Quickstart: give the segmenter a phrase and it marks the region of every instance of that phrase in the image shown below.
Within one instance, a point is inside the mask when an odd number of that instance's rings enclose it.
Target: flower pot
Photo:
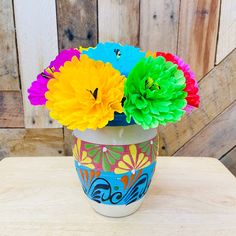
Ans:
[[[95,131],[91,130],[87,130],[83,132],[76,130],[73,133],[74,139],[73,154],[75,158],[75,166],[84,191],[92,207],[99,213],[106,216],[115,217],[120,217],[129,215],[136,211],[140,206],[149,187],[155,169],[157,153],[157,130],[153,129],[145,130],[141,127],[137,125],[130,125],[128,126],[108,126]]]

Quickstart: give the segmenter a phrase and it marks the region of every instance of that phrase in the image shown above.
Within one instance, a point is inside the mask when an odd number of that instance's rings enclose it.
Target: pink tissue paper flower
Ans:
[[[71,61],[72,57],[76,56],[78,58],[80,57],[80,53],[78,49],[74,48],[63,50],[59,53],[59,54],[50,64],[43,72],[38,75],[36,80],[32,82],[32,83],[29,89],[27,90],[29,94],[28,98],[31,104],[36,106],[37,105],[45,105],[47,99],[45,98],[45,94],[48,90],[47,85],[49,80],[53,78],[53,74],[54,72],[58,72],[61,66],[63,66],[66,61]]]

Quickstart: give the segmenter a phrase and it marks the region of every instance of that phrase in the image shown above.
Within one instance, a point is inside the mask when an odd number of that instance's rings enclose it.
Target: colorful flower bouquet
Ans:
[[[75,165],[84,191],[95,210],[107,216],[122,216],[130,214],[139,207],[150,184],[155,168],[157,152],[157,126],[179,121],[184,114],[190,112],[199,106],[198,86],[193,73],[188,66],[179,57],[169,53],[159,52],[155,53],[142,51],[136,47],[114,43],[100,43],[95,47],[63,50],[37,78],[28,90],[31,105],[43,105],[47,107],[52,118],[73,131],[74,139],[73,154],[75,158]]]

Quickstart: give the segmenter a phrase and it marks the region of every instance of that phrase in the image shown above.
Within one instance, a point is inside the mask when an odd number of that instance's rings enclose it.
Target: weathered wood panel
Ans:
[[[63,134],[62,129],[0,129],[0,158],[11,156],[62,156],[65,154],[64,151]]]
[[[68,128],[64,128],[64,142],[65,142],[64,146],[65,150],[65,154],[71,156],[72,154],[72,146],[73,144],[72,131],[67,129]]]
[[[165,127],[159,127],[160,137],[160,151],[161,155],[172,155],[203,128],[207,125],[218,115],[228,107],[236,98],[236,82],[235,78],[236,70],[236,49],[230,55],[217,66],[204,78],[200,82],[199,86],[201,98],[201,103],[199,109],[194,111],[190,114],[183,117],[181,121],[175,124],[170,124]]]
[[[12,1],[6,0],[0,0],[0,54],[1,52],[0,61],[0,90],[19,90],[19,80],[17,60],[16,49],[15,28],[14,23]]]
[[[125,44],[130,44],[136,46],[139,44],[139,0],[134,0],[130,1],[124,0],[98,0],[98,5],[99,39],[100,42],[111,41],[117,42]]]
[[[91,1],[83,0],[79,0],[69,1],[60,0],[56,1],[57,5],[57,12],[59,44],[59,48],[60,50],[65,48],[78,47],[81,45],[84,47],[93,46],[97,43],[97,0],[89,0]]]
[[[50,62],[54,58],[58,52],[57,34],[56,15],[55,0],[39,0],[41,1],[34,0],[28,1],[14,0],[15,14],[18,46],[21,81],[23,97],[23,102],[25,114],[25,128],[45,128],[60,127],[57,123],[53,121],[49,118],[48,113],[43,107],[32,107],[28,101],[27,89],[36,77]]]
[[[232,173],[233,174],[236,176],[236,147],[235,147],[231,150],[221,159],[220,160]]]
[[[217,64],[225,57],[235,48],[236,48],[236,1],[234,0],[221,0],[221,8],[220,13],[221,11],[220,18],[219,31],[217,48],[216,61]]]
[[[143,50],[160,51],[165,51],[169,52],[176,53],[177,47],[178,26],[179,12],[179,8],[180,0],[141,0],[140,9],[140,46]]]
[[[12,127],[24,127],[24,112],[23,108],[21,92],[17,91],[0,91],[0,126],[1,128]]]
[[[218,18],[219,12],[220,0],[181,0],[179,29],[178,50],[178,55],[182,57],[186,62],[190,64],[192,69],[196,74],[197,78],[200,79],[211,70],[214,66],[216,48],[216,44],[218,24]]]
[[[218,159],[226,153],[236,145],[236,101],[233,104],[218,116],[195,136],[189,141],[179,150],[174,155],[181,156],[205,156],[214,157]]]

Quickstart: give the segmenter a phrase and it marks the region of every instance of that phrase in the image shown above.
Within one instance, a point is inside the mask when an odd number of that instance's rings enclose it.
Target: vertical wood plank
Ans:
[[[108,41],[112,41],[124,44],[130,44],[138,47],[139,41],[139,0],[134,0],[130,1],[124,0],[98,0],[98,10],[99,32],[99,41],[102,42]]]
[[[73,139],[72,135],[72,131],[67,129],[68,128],[64,128],[64,143],[65,155],[69,156],[73,155],[72,151]]]
[[[178,50],[178,55],[184,59],[188,63],[189,63],[193,71],[196,73],[197,79],[200,79],[211,70],[214,66],[215,55],[216,49],[216,44],[218,25],[218,18],[219,12],[220,0],[181,0],[179,29]]]
[[[159,127],[160,137],[160,154],[168,156],[168,155],[172,155],[194,136],[202,129],[207,125],[217,116],[236,100],[236,82],[235,78],[236,70],[236,49],[231,54],[210,72],[205,78],[200,81],[199,86],[200,93],[201,97],[201,101],[200,108],[187,115],[187,113],[181,120],[181,121],[175,124],[169,124],[165,127]]]
[[[165,51],[175,53],[177,52],[177,42],[178,30],[179,12],[179,8],[180,0],[141,0],[140,9],[140,46],[143,50],[160,51]]]
[[[27,88],[29,87],[31,83],[44,68],[49,65],[50,61],[57,55],[58,51],[57,32],[55,0],[28,0],[24,1],[18,0],[14,0],[15,15],[17,36],[19,58],[19,62],[21,79],[25,117],[25,127],[30,128],[45,128],[60,127],[57,123],[49,118],[46,108],[42,107],[35,107],[31,106],[28,100]]]
[[[217,64],[225,57],[235,48],[236,48],[236,1],[234,0],[223,0],[221,1],[220,20],[217,48],[216,60],[216,64]]]
[[[18,128],[19,127],[24,127],[24,112],[23,108],[21,92],[19,91],[0,91],[0,126],[1,128],[12,127]]]
[[[236,146],[236,102],[235,102],[217,117],[194,137],[189,141],[179,150],[174,154],[177,156],[205,156],[214,157],[218,159],[223,155],[229,150]]]
[[[57,5],[58,29],[59,43],[59,49],[61,50],[65,48],[78,47],[81,45],[84,47],[95,46],[97,42],[97,0],[89,0],[91,1],[83,0],[76,0],[70,1],[58,0],[56,1]]]
[[[19,79],[17,61],[16,46],[15,31],[13,15],[13,10],[12,1],[6,0],[0,0],[0,54],[1,52],[0,61],[0,90],[19,90]]]

